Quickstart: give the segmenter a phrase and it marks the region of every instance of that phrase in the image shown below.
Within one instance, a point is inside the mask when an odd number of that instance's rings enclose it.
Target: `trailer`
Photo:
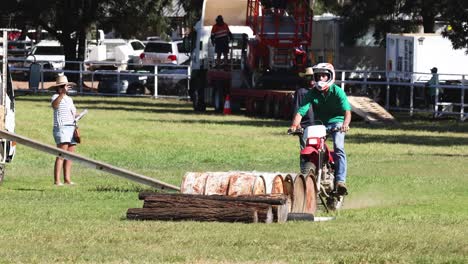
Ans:
[[[468,64],[468,56],[463,49],[454,49],[450,40],[439,34],[431,33],[410,33],[404,33],[402,34],[387,34],[386,39],[386,60],[388,76],[391,79],[408,80],[412,82],[426,82],[431,78],[430,69],[434,67],[438,68],[439,78],[440,81],[461,81],[462,77],[459,73],[465,69]]]
[[[191,95],[194,106],[194,110],[205,111],[207,106],[214,107],[215,111],[222,111],[226,95],[230,96],[231,109],[235,110],[245,108],[247,115],[282,118],[289,118],[292,114],[292,102],[293,94],[300,81],[298,73],[304,70],[306,58],[305,52],[300,58],[293,52],[298,48],[307,49],[311,43],[313,11],[312,6],[313,1],[304,0],[290,1],[242,0],[225,1],[221,0],[204,0],[201,19],[195,26],[196,35],[193,39],[194,48],[191,57],[192,78],[191,82]],[[234,36],[231,46],[230,65],[221,67],[214,63],[214,48],[211,44],[210,39],[211,28],[217,15],[222,15]]]

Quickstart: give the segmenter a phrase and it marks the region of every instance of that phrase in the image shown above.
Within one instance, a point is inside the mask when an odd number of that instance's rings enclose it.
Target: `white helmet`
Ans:
[[[313,67],[314,76],[315,82],[315,88],[320,91],[324,91],[328,90],[331,85],[335,82],[335,71],[333,65],[329,63],[320,63],[314,66]],[[327,74],[329,80],[325,81],[321,81],[320,77],[323,73]]]

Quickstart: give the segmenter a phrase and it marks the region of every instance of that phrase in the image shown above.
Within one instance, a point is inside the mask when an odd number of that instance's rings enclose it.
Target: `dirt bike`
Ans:
[[[316,191],[318,196],[326,211],[334,211],[340,209],[342,206],[344,201],[344,197],[348,193],[338,193],[335,188],[335,167],[333,150],[329,149],[325,141],[330,134],[341,130],[338,127],[327,130],[324,125],[312,125],[304,129],[300,128],[293,131],[289,129],[287,133],[291,135],[304,136],[305,134],[306,142],[305,148],[301,150],[301,173],[305,175],[311,174],[315,180],[316,184]]]

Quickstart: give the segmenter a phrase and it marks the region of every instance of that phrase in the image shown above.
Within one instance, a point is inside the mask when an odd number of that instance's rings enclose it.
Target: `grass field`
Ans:
[[[54,187],[52,176],[54,157],[19,145],[15,159],[7,168],[5,180],[0,189],[0,263],[308,263],[468,263],[468,124],[449,120],[410,119],[401,117],[398,126],[372,126],[358,121],[353,122],[346,143],[348,158],[348,183],[350,194],[336,220],[327,222],[289,222],[282,224],[260,224],[130,221],[125,219],[127,208],[142,207],[138,192],[149,188],[75,163],[71,179],[78,185],[71,187]],[[79,154],[152,177],[179,186],[186,171],[212,171],[245,170],[294,172],[298,171],[298,143],[296,138],[284,134],[290,122],[267,119],[255,119],[237,115],[224,116],[211,113],[195,114],[188,103],[175,100],[156,100],[141,98],[113,98],[75,97],[75,103],[79,109],[88,108],[90,113],[80,122],[83,139],[77,150]],[[24,136],[52,145],[52,113],[48,96],[22,96],[17,98],[17,133]]]

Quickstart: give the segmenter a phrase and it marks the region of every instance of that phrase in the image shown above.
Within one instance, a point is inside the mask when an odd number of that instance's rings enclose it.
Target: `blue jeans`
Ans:
[[[347,160],[345,151],[344,146],[345,133],[339,131],[331,134],[333,141],[334,152],[335,166],[335,182],[346,182],[347,166]],[[331,129],[337,127],[341,127],[343,123],[331,123],[326,125],[327,129]]]

